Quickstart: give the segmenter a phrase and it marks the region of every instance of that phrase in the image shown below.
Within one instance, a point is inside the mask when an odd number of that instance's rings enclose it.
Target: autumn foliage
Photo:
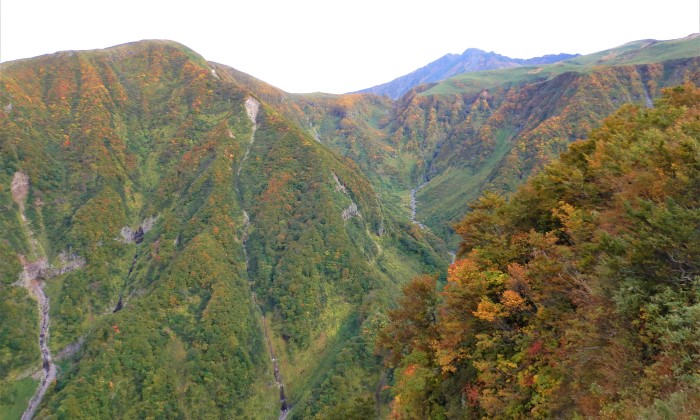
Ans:
[[[700,336],[697,329],[700,312],[700,89],[689,84],[667,90],[651,110],[626,105],[590,134],[590,139],[571,144],[570,149],[507,199],[488,193],[472,206],[472,211],[456,228],[463,238],[460,257],[450,268],[446,286],[440,291],[420,277],[405,289],[400,308],[392,312],[385,333],[395,340],[380,340],[378,349],[386,351],[397,375],[392,414],[394,418],[542,418],[578,416],[624,418],[667,416],[686,419],[700,410]],[[431,314],[422,325],[414,321],[417,309]]]

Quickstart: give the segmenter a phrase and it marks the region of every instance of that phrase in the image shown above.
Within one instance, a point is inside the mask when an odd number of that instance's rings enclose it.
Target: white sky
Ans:
[[[700,31],[700,0],[453,0],[396,1],[392,0],[230,0],[226,1],[134,0],[102,1],[96,0],[0,0],[0,62],[66,50],[102,48],[143,39],[170,39],[186,45],[210,60],[229,65],[290,92],[320,91],[338,93],[357,90],[386,82],[416,69],[448,53],[462,53],[466,48],[474,47],[516,58],[523,58],[563,52],[587,54],[639,39],[674,39]]]

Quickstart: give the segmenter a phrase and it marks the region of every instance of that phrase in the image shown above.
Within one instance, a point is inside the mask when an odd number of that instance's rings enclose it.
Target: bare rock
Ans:
[[[348,194],[347,188],[342,184],[336,174],[333,172],[332,174],[336,185],[335,186],[335,190],[338,191]]]
[[[128,226],[124,226],[121,230],[120,232],[123,242],[128,244],[134,242],[134,236],[135,232],[132,228]]]
[[[23,267],[23,271],[20,275],[20,280],[24,282],[27,286],[30,281],[42,278],[45,278],[47,271],[49,268],[49,264],[47,258],[39,258],[38,260],[30,262],[23,255],[19,255],[20,261]]]
[[[342,216],[343,220],[346,221],[355,216],[360,217],[360,215],[357,204],[353,202],[344,210],[343,209]]]
[[[29,188],[29,179],[27,175],[19,171],[14,174],[13,179],[11,185],[11,191],[13,199],[19,205],[23,206],[28,194]]]
[[[257,121],[257,117],[259,110],[260,106],[260,102],[259,102],[254,98],[248,97],[245,102],[245,107],[247,114],[251,121],[255,124]]]
[[[140,225],[135,228],[129,226],[125,226],[121,229],[120,234],[123,242],[128,244],[133,243],[139,244],[142,242],[144,235],[152,229],[158,216],[153,216],[147,218],[142,221]]]

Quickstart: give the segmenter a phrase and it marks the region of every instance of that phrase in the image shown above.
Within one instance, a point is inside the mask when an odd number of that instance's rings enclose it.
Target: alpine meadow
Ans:
[[[172,41],[146,40],[99,50],[64,52],[0,63],[0,419],[113,419],[117,418],[250,419],[697,418],[700,412],[700,138],[700,35],[666,41],[640,40],[589,55],[559,54],[520,60],[471,48],[460,55],[449,55],[388,83],[350,94],[291,94],[226,65],[207,61],[192,49]]]

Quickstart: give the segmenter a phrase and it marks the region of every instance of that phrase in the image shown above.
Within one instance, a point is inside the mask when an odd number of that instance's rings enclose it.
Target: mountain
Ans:
[[[549,64],[575,57],[579,54],[559,54],[527,59],[514,59],[492,52],[488,52],[474,48],[469,48],[460,55],[456,54],[448,54],[408,74],[395,79],[390,82],[362,90],[357,93],[371,93],[388,96],[393,99],[398,99],[411,89],[419,85],[434,82],[438,82],[458,74],[505,68],[544,64]]]
[[[698,37],[694,35],[681,40],[636,42],[607,51],[552,64],[462,74],[433,85],[421,85],[393,103],[384,120],[385,151],[364,165],[368,168],[375,167],[399,188],[408,202],[410,190],[414,188],[417,205],[416,219],[444,238],[450,238],[450,226],[461,219],[466,211],[463,204],[477,198],[484,190],[511,192],[532,173],[563,151],[572,141],[586,137],[589,130],[625,103],[651,105],[653,99],[660,96],[662,88],[690,81],[700,85],[700,55],[697,50]]]
[[[447,266],[460,241],[453,229],[486,189],[508,195],[623,105],[651,106],[667,87],[700,81],[697,36],[677,41],[636,41],[611,50],[551,64],[521,63],[516,67],[458,75],[439,82],[414,87],[396,100],[373,94],[291,94],[223,64],[209,62],[188,47],[169,41],[143,41],[95,51],[65,52],[0,64],[0,239],[0,417],[85,417],[368,418],[388,416],[407,375],[385,367],[375,345],[392,319],[389,310],[401,300],[401,288],[414,276],[425,280],[417,291],[450,281]],[[569,207],[555,214],[546,208],[516,232],[548,232],[550,219]],[[575,171],[556,178],[566,186],[581,180]],[[651,169],[626,192],[630,194],[650,182]],[[649,114],[672,122],[676,112]],[[529,212],[542,210],[535,203],[527,202]],[[622,189],[625,176],[614,181]]]
[[[29,375],[41,366],[33,327],[41,316],[44,364],[48,379],[38,388],[46,397],[37,399],[37,414],[95,418],[164,416],[272,418],[292,405],[299,416],[313,415],[341,404],[375,407],[371,397],[383,377],[372,348],[382,315],[402,281],[418,273],[443,270],[446,262],[408,220],[386,211],[371,183],[354,162],[332,152],[242,84],[237,83],[227,69],[215,69],[193,50],[169,41],[145,41],[98,51],[60,53],[2,64],[0,102],[1,197],[2,265],[0,346],[3,350],[0,411],[21,410],[38,385]],[[52,353],[59,367],[46,357]],[[41,303],[38,311],[32,295]]]
[[[693,418],[700,410],[700,362],[698,358],[700,302],[700,89],[689,83],[666,90],[653,107],[626,105],[590,133],[589,139],[576,142],[507,198],[489,192],[470,205],[473,210],[456,228],[462,239],[459,258],[450,268],[446,286],[439,288],[434,277],[422,276],[409,283],[378,340],[396,374],[391,418]]]
[[[357,163],[375,186],[383,201],[397,203],[393,210],[410,216],[413,207],[416,221],[426,226],[453,247],[458,245],[450,225],[461,220],[466,211],[464,203],[474,200],[485,190],[511,192],[532,173],[561,152],[574,140],[585,137],[589,130],[625,103],[651,104],[664,87],[680,84],[687,80],[700,84],[698,34],[681,39],[666,41],[636,41],[608,50],[555,63],[461,74],[440,82],[417,86],[395,101],[382,96],[364,93],[339,95],[321,94],[289,94],[246,75],[238,74],[237,78],[259,92],[311,136]]]

